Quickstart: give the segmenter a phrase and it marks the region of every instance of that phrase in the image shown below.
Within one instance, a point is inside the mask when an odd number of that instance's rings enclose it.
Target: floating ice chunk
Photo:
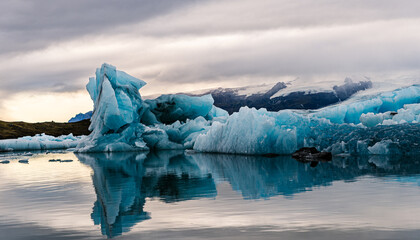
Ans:
[[[77,146],[77,152],[96,152],[135,151],[153,149],[183,149],[187,146],[192,146],[196,136],[210,125],[208,121],[220,121],[228,116],[226,111],[213,106],[213,98],[209,95],[198,97],[193,97],[185,95],[163,95],[156,99],[143,102],[138,90],[146,83],[123,72],[117,71],[115,67],[104,63],[101,68],[96,70],[96,78],[90,78],[87,88],[94,103],[94,109],[90,127],[92,133]]]
[[[297,149],[298,143],[296,125],[293,125],[297,118],[302,119],[291,111],[281,111],[277,113],[269,112],[264,109],[257,110],[244,107],[237,112],[233,114],[228,118],[226,123],[215,122],[207,132],[198,136],[194,145],[194,150],[208,152],[217,152],[243,154],[256,154],[273,153],[284,154],[291,153]],[[280,124],[290,120],[289,125]]]
[[[91,120],[91,124],[89,129],[93,132],[77,146],[77,151],[82,152],[124,151],[143,150],[148,150],[141,137],[145,127],[140,122],[140,118],[139,113],[143,102],[138,90],[146,84],[144,81],[135,78],[121,71],[117,71],[115,67],[108,64],[104,64],[96,70],[96,78],[90,78],[87,85],[87,89],[94,103],[94,111]]]
[[[58,149],[66,149],[76,147],[79,141],[83,138],[82,136],[78,137],[73,136],[72,134],[56,137],[43,134],[38,134],[32,137],[28,136],[16,139],[12,139],[0,140],[0,151],[22,151],[35,150]],[[30,156],[31,153],[26,153],[25,152],[26,156]]]

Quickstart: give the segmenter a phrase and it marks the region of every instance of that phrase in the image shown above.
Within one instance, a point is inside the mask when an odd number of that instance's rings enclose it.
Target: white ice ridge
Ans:
[[[0,140],[0,151],[19,151],[36,150],[59,149],[65,149],[72,148],[76,147],[78,142],[82,137],[76,137],[72,135],[74,134],[65,135],[57,137],[52,136],[43,134],[38,134],[30,138],[29,136],[16,139],[12,139]]]
[[[94,110],[90,127],[92,134],[78,141],[76,152],[87,152],[140,151],[158,149],[191,149],[202,152],[210,152],[244,154],[289,154],[304,146],[311,146],[337,154],[345,153],[354,154],[419,154],[420,130],[419,116],[420,112],[420,85],[415,85],[376,95],[354,97],[338,104],[315,111],[283,110],[276,112],[245,107],[229,116],[227,112],[214,106],[212,96],[193,97],[184,95],[163,95],[159,98],[143,101],[138,90],[145,85],[144,81],[134,78],[110,65],[104,63],[101,68],[97,69],[95,78],[90,78],[87,89],[94,103]]]

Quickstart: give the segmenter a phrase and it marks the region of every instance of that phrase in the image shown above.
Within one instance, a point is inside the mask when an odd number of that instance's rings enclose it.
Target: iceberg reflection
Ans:
[[[193,162],[191,158],[186,158],[182,152],[172,152],[150,153],[147,155],[144,153],[125,152],[127,153],[104,153],[76,154],[79,160],[93,169],[92,179],[97,197],[91,216],[95,225],[101,225],[102,234],[112,237],[120,235],[124,232],[129,231],[135,224],[150,218],[150,214],[142,210],[147,198],[158,198],[165,202],[172,202],[207,197],[211,198],[216,196],[216,186],[211,176],[201,172],[197,165]]]
[[[320,163],[316,168],[296,161],[288,156],[281,156],[273,158],[258,156],[246,156],[215,154],[188,154],[183,151],[161,151],[163,152],[139,153],[130,152],[118,153],[80,153],[76,154],[80,161],[93,169],[92,178],[97,197],[91,216],[95,224],[101,226],[102,233],[110,238],[128,231],[136,224],[150,218],[150,214],[142,210],[147,198],[156,198],[167,203],[172,202],[203,198],[213,198],[217,196],[216,184],[227,181],[231,185],[233,190],[241,194],[244,199],[266,199],[279,195],[290,196],[299,192],[310,191],[317,186],[327,186],[338,180],[353,181],[364,175],[371,175],[379,177],[390,175],[403,182],[406,176],[420,173],[420,163],[416,159],[408,158],[392,158],[385,156],[336,158],[332,162]]]

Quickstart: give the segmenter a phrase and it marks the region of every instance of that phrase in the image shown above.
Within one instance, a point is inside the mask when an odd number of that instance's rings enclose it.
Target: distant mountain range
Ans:
[[[201,96],[211,94],[214,100],[214,105],[227,111],[231,114],[238,111],[240,108],[245,106],[258,108],[265,108],[269,111],[277,111],[285,109],[318,109],[347,99],[357,92],[372,88],[372,83],[368,78],[364,77],[360,78],[356,81],[349,77],[344,80],[342,85],[337,85],[318,87],[313,87],[303,86],[297,82],[279,82],[275,84],[265,84],[235,88],[220,88],[193,92],[179,93],[194,96]],[[76,122],[87,119],[91,119],[92,111],[85,113],[79,113],[68,122]]]
[[[368,78],[364,81],[355,82],[350,78],[346,78],[342,85],[334,85],[330,89],[326,88],[322,89],[301,89],[295,87],[289,90],[289,84],[283,82],[279,82],[273,85],[264,84],[260,85],[237,88],[221,88],[205,91],[198,93],[183,93],[188,95],[199,96],[211,94],[214,100],[214,105],[223,109],[230,113],[237,112],[241,107],[245,106],[258,108],[265,108],[269,111],[277,111],[285,109],[318,109],[347,99],[354,94],[358,92],[372,87],[372,83]]]

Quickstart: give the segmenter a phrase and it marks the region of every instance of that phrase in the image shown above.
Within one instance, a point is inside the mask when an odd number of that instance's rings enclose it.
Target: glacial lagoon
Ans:
[[[185,151],[176,151],[108,153],[76,153],[65,151],[52,152],[16,153],[0,153],[0,166],[0,230],[2,239],[102,239],[106,238],[127,239],[280,239],[417,239],[420,233],[420,158],[396,156],[356,156],[334,157],[332,162],[321,162],[315,167],[297,161],[288,156],[272,157],[214,154],[203,154]]]

